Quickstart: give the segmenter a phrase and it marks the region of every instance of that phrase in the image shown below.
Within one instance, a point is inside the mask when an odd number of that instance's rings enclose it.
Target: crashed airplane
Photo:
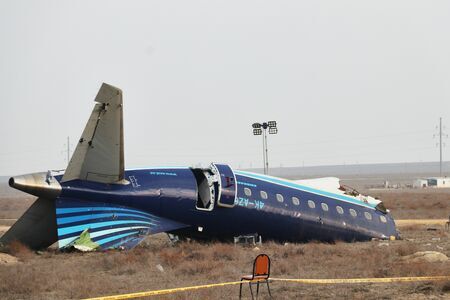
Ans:
[[[122,90],[103,83],[95,99],[96,104],[65,172],[51,171],[12,177],[8,182],[11,187],[39,197],[24,214],[0,239],[0,244],[5,246],[16,240],[34,249],[46,248],[58,241],[59,249],[66,249],[77,245],[91,249],[128,249],[137,245],[148,235],[164,232],[180,237],[209,240],[231,240],[236,237],[246,235],[256,235],[265,240],[288,241],[295,242],[312,240],[329,241],[360,241],[373,239],[398,239],[398,233],[393,219],[381,201],[341,186],[338,178],[326,178],[294,181],[250,172],[234,170],[227,164],[213,163],[207,168],[179,167],[160,167],[125,170],[124,165],[124,145]]]

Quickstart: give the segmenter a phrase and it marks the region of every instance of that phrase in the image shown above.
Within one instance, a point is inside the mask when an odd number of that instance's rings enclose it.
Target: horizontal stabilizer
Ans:
[[[55,201],[43,198],[38,198],[26,212],[22,216],[0,239],[0,246],[6,246],[16,240],[34,250],[46,248],[57,241],[55,214]]]
[[[102,249],[124,248],[127,249],[132,248],[142,241],[147,235],[174,230],[187,227],[187,225],[153,215],[138,209],[106,203],[79,200],[63,198],[59,198],[56,203],[57,232],[58,236],[59,248],[64,248],[71,247],[79,239],[81,234],[87,230],[90,240]]]

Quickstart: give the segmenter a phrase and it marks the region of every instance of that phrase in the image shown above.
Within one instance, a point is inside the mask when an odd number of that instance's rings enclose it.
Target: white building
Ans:
[[[429,177],[431,178],[421,179],[416,179],[413,183],[413,187],[416,188],[424,188],[428,187],[437,188],[450,188],[450,178],[446,177]]]
[[[450,189],[450,178],[444,177],[434,177],[430,178],[427,178],[428,184],[429,187],[433,187],[442,188],[449,187]]]
[[[428,187],[428,180],[426,179],[416,179],[413,183],[413,188],[424,188]]]

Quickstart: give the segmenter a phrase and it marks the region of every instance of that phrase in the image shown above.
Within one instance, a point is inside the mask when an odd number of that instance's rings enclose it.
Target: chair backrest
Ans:
[[[253,277],[257,276],[259,277],[264,276],[269,279],[270,273],[270,258],[265,254],[259,254],[255,259],[253,267]]]

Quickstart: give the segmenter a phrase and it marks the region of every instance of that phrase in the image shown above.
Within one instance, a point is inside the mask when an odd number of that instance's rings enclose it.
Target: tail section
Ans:
[[[120,183],[124,181],[124,152],[123,119],[122,91],[116,87],[103,83],[95,99],[96,103],[63,177],[62,182],[78,179],[106,183]]]
[[[48,247],[57,241],[57,237],[55,207],[55,201],[52,199],[38,198],[26,212],[22,216],[4,235],[0,237],[0,245],[5,246],[14,241],[17,241],[33,249],[40,249]]]
[[[52,172],[30,174],[11,178],[9,184],[15,188],[39,197],[36,201],[14,225],[0,239],[0,245],[7,245],[16,240],[34,249],[40,249],[45,248],[58,241],[60,248],[75,246],[81,249],[88,249],[131,248],[138,244],[146,235],[183,228],[188,225],[179,223],[150,214],[135,208],[127,207],[109,203],[107,198],[97,202],[80,200],[62,196],[67,185],[62,183],[74,180],[83,180],[111,184],[125,184],[129,183],[124,179],[124,149],[122,91],[116,87],[103,83],[95,99],[96,103],[67,168],[62,178],[55,177]]]
[[[56,211],[57,229],[59,248],[67,248],[79,243],[80,238],[85,238],[88,233],[89,238],[88,243],[97,245],[101,249],[123,248],[128,249],[134,247],[139,243],[148,235],[187,227],[187,225],[153,215],[138,209],[116,205],[104,202],[96,202],[62,198],[58,198],[56,202]]]

